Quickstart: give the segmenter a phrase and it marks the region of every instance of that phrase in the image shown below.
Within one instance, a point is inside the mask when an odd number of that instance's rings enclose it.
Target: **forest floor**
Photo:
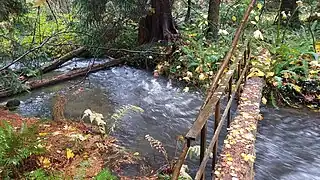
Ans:
[[[40,168],[44,169],[48,172],[59,172],[64,179],[72,177],[72,179],[79,176],[83,179],[90,179],[96,175],[105,168],[109,169],[121,179],[155,179],[153,176],[149,177],[134,177],[129,175],[124,171],[129,167],[134,168],[136,172],[140,172],[140,174],[152,174],[152,172],[139,156],[134,153],[129,152],[117,144],[117,140],[113,137],[109,136],[104,136],[92,132],[92,126],[82,122],[62,121],[45,121],[35,118],[26,118],[14,113],[0,108],[0,126],[4,126],[5,121],[17,130],[21,128],[23,123],[28,127],[35,126],[37,139],[40,140],[40,146],[44,147],[45,151],[39,155],[32,155],[24,161],[19,169],[20,173],[23,174]]]

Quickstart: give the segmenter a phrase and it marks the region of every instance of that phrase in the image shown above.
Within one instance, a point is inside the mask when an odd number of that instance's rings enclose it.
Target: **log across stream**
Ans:
[[[155,79],[150,72],[122,66],[100,71],[91,74],[84,84],[72,90],[65,91],[69,100],[66,110],[66,116],[74,119],[79,118],[84,110],[88,108],[101,113],[108,117],[124,105],[135,105],[144,109],[144,114],[131,113],[120,120],[113,134],[119,140],[121,144],[147,158],[148,162],[156,168],[165,162],[161,155],[150,148],[149,144],[143,137],[148,134],[164,143],[170,157],[174,155],[176,136],[185,134],[195,118],[203,100],[203,95],[197,92],[183,92],[183,86],[178,83],[172,83],[162,78]],[[262,113],[265,119],[260,121],[256,143],[257,155],[255,166],[255,179],[260,180],[282,180],[319,179],[320,157],[320,117],[319,113],[312,113],[307,110],[285,109],[276,110],[271,107],[262,107]],[[50,117],[51,105],[51,98],[58,92],[76,84],[81,78],[36,90],[16,97],[23,102],[17,111],[25,116]],[[192,176],[198,166],[198,159],[187,160]],[[78,61],[77,67],[86,66],[88,62]],[[72,68],[75,64],[73,63],[61,69],[63,71]],[[208,134],[213,134],[212,129],[209,125]],[[210,170],[206,173],[210,178]],[[208,124],[214,124],[211,120]]]

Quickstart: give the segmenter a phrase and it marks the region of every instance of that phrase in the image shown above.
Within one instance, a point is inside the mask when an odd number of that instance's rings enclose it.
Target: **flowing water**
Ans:
[[[50,118],[52,97],[59,91],[64,91],[68,100],[66,116],[75,119],[79,119],[85,109],[89,108],[104,115],[106,120],[118,109],[126,105],[135,105],[144,109],[144,113],[130,113],[117,122],[116,128],[112,135],[116,136],[121,144],[133,151],[137,151],[149,161],[154,167],[158,167],[164,163],[163,156],[151,149],[144,137],[147,134],[163,142],[170,156],[174,155],[177,135],[184,135],[192,124],[203,101],[203,95],[196,92],[183,92],[182,87],[179,83],[171,83],[165,79],[159,78],[155,79],[150,72],[127,67],[117,67],[91,74],[80,87],[84,88],[79,92],[78,87],[70,90],[68,88],[83,80],[82,78],[41,89],[17,97],[23,102],[18,110],[24,116],[36,116],[44,118]],[[307,111],[287,109],[275,110],[271,108],[262,108],[264,119],[259,125],[259,130],[257,140],[256,179],[260,180],[279,179],[287,180],[309,179],[320,179],[320,138],[320,115]],[[193,159],[188,164],[191,170],[191,174],[195,173],[198,162]],[[77,61],[77,67],[88,65],[83,61]],[[74,63],[64,67],[62,71],[75,67]],[[213,134],[210,126],[214,123],[210,119],[208,135]],[[235,111],[233,106],[233,116]],[[222,136],[226,133],[223,131]]]

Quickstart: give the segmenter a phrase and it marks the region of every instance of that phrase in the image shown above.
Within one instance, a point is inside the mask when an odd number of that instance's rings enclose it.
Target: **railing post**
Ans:
[[[201,131],[200,147],[200,166],[201,164],[201,163],[204,157],[206,149],[206,142],[207,126],[207,122],[206,122]],[[205,175],[203,175],[201,179],[203,180],[205,179]]]
[[[215,118],[214,129],[214,133],[215,133],[217,128],[220,121],[221,116],[220,111],[220,98],[215,107]],[[214,172],[215,164],[217,159],[218,145],[218,139],[215,143],[214,148],[213,146],[213,151],[212,166],[212,177],[214,177]]]
[[[232,77],[229,82],[229,86],[228,97],[228,101],[229,101],[232,95],[232,79],[233,81]],[[229,128],[230,127],[231,119],[231,108],[229,108],[227,116],[227,127]]]
[[[242,60],[240,60],[238,65],[237,72],[237,82],[239,80],[242,72]],[[240,96],[240,88],[237,88],[239,89],[235,92],[236,94],[237,104],[239,104]]]
[[[187,139],[187,143],[184,144],[184,147],[181,154],[180,154],[179,158],[174,167],[174,171],[172,175],[172,180],[178,180],[180,174],[180,170],[184,162],[186,157],[191,144],[191,140],[189,139]]]

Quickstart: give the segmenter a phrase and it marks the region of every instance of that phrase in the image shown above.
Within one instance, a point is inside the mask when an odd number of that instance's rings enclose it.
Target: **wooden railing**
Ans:
[[[218,138],[225,120],[227,119],[227,126],[229,127],[231,119],[230,109],[236,95],[239,95],[239,89],[240,85],[245,79],[248,68],[248,64],[250,56],[250,46],[247,42],[247,46],[242,48],[237,47],[238,41],[241,34],[248,19],[250,13],[256,1],[252,0],[245,13],[241,23],[236,32],[230,49],[225,56],[219,69],[213,80],[204,102],[194,123],[185,137],[186,141],[178,160],[175,165],[174,171],[172,177],[173,180],[177,180],[179,176],[181,168],[184,162],[192,142],[200,135],[200,166],[195,176],[195,180],[204,179],[204,172],[211,153],[213,153],[212,168],[212,175],[214,178],[214,169],[217,158]],[[211,140],[208,148],[206,148],[207,125],[209,117],[213,114],[215,118],[214,127],[214,134]],[[220,102],[222,97],[226,94],[227,86],[228,88],[227,97],[228,95],[228,103],[222,115],[221,114]],[[231,58],[236,51],[240,52],[234,61],[231,64]],[[236,74],[236,85],[232,93],[232,86],[233,78]]]

